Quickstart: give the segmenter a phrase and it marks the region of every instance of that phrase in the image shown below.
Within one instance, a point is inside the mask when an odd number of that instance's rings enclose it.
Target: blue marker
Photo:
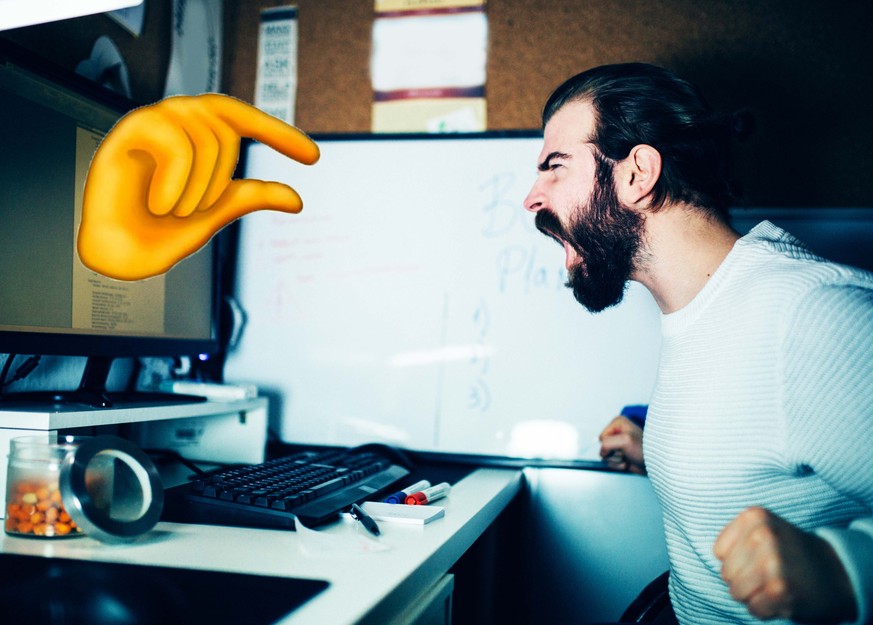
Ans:
[[[644,428],[648,409],[648,405],[630,405],[622,407],[620,414],[630,420],[635,424],[642,429]]]
[[[388,496],[384,501],[385,503],[394,504],[398,504],[405,503],[407,497],[412,494],[430,487],[431,483],[427,480],[422,480],[402,490]]]

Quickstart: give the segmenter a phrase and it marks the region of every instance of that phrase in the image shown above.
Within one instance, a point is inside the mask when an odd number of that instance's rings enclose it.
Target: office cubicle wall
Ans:
[[[577,624],[602,621],[617,621],[636,596],[654,579],[669,568],[660,507],[647,477],[630,474],[551,468],[529,468],[525,470],[526,486],[523,551],[527,594],[523,603],[530,614],[520,622]]]
[[[838,207],[818,208],[770,208],[751,207],[732,209],[731,214],[731,223],[738,232],[745,233],[762,220],[766,219],[800,239],[816,254],[833,261],[862,268],[868,271],[873,271],[873,208],[842,208]]]

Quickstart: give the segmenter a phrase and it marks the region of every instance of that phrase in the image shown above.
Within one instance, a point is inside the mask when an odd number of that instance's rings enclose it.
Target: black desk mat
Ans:
[[[212,625],[265,625],[274,623],[329,587],[325,581],[177,568],[39,557],[2,553],[0,557],[0,623],[25,622],[58,625],[156,625],[208,623]]]

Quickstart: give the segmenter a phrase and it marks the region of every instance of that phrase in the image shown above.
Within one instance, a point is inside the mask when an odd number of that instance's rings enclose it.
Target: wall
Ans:
[[[866,27],[873,22],[873,4],[866,0],[623,0],[489,0],[488,10],[490,32],[487,92],[489,129],[537,129],[542,103],[553,88],[570,75],[596,64],[634,60],[664,64],[699,84],[717,109],[750,108],[757,117],[757,133],[739,148],[737,173],[746,189],[750,206],[873,206],[873,188],[864,183],[872,161],[859,137],[873,136],[873,119],[864,108],[873,96],[873,85],[868,74],[873,57]],[[370,131],[369,53],[373,8],[372,0],[299,0],[299,93],[296,123],[309,133]],[[145,103],[161,97],[169,53],[171,0],[148,0],[144,34],[135,40],[105,16],[93,16],[0,33],[70,67],[86,56],[99,33],[113,36],[130,64],[134,96]],[[281,4],[276,0],[225,0],[225,83],[227,92],[250,101],[253,95],[259,8]]]
[[[508,623],[534,623],[576,625],[616,621],[646,586],[669,567],[659,505],[647,477],[621,473],[560,468],[526,468],[522,492],[452,569],[455,579],[452,622],[456,625],[496,625]]]
[[[551,90],[566,78],[592,65],[635,60],[665,65],[699,84],[716,108],[729,111],[746,106],[757,118],[757,133],[739,147],[737,174],[746,189],[750,206],[872,206],[873,190],[863,183],[872,162],[857,136],[873,136],[873,118],[865,112],[873,92],[869,75],[873,50],[867,43],[867,26],[873,22],[873,3],[862,0],[626,0],[488,0],[490,34],[487,90],[489,129],[538,129],[541,107]],[[369,0],[298,0],[300,29],[298,125],[309,133],[370,131],[369,53],[373,3]],[[228,69],[229,89],[241,98],[253,97],[257,9],[277,2],[246,0],[239,3],[232,44],[237,53]]]
[[[669,568],[660,508],[648,478],[629,474],[565,469],[525,469],[527,491],[526,510],[522,517],[527,524],[522,534],[525,538],[523,568],[526,573],[527,608],[530,612],[519,622],[558,623],[568,624],[618,620],[622,613],[650,581]]]

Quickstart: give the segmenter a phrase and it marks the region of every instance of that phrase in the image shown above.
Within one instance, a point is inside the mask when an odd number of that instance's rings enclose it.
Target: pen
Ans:
[[[451,488],[450,484],[445,481],[434,486],[419,491],[407,496],[405,503],[408,505],[423,505],[428,504],[449,494]]]
[[[372,534],[376,536],[380,535],[380,530],[374,519],[370,516],[356,503],[350,507],[350,514],[355,520],[360,521],[365,528]]]
[[[412,494],[431,487],[430,481],[426,480],[422,480],[415,483],[410,486],[388,496],[384,501],[385,503],[394,504],[398,504],[405,503],[407,497]]]

